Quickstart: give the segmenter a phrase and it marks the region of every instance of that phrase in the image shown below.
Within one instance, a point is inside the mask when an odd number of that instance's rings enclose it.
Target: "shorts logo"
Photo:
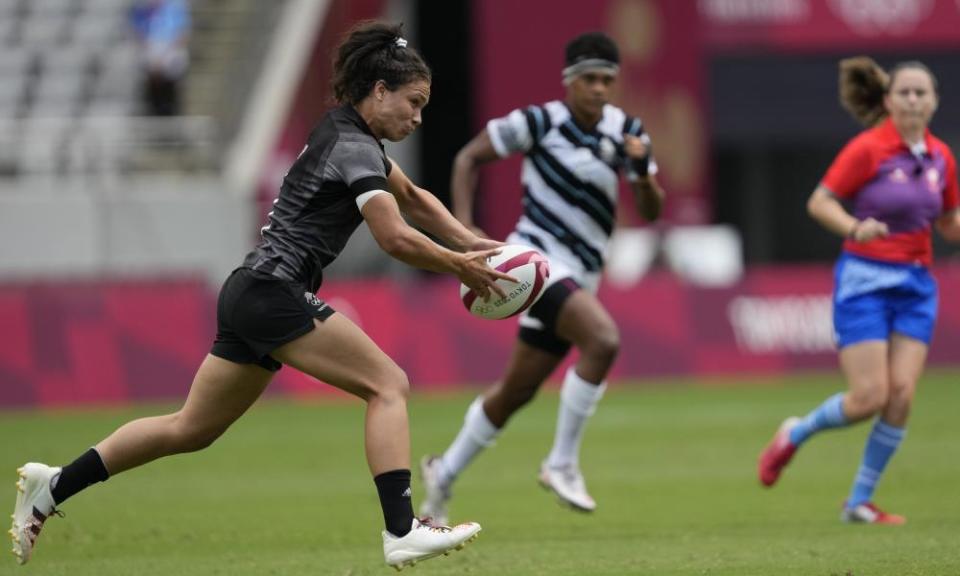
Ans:
[[[316,296],[316,295],[310,292],[305,292],[304,297],[309,305],[320,307],[324,305]]]

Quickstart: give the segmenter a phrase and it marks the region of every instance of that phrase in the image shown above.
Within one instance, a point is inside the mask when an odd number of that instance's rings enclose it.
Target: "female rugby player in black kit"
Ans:
[[[225,282],[220,293],[217,312],[218,331],[214,345],[197,372],[184,406],[175,413],[131,421],[62,468],[31,462],[19,469],[18,492],[12,531],[13,550],[21,564],[28,561],[44,522],[66,499],[94,483],[165,456],[200,450],[210,445],[255,402],[283,363],[366,400],[365,454],[378,491],[386,525],[383,535],[385,561],[398,568],[457,548],[480,532],[478,523],[441,526],[414,518],[411,500],[406,375],[365,333],[314,295],[322,280],[322,270],[336,258],[355,229],[365,219],[378,244],[390,255],[413,266],[454,275],[486,298],[492,290],[502,295],[494,280],[511,278],[488,267],[485,260],[502,244],[478,237],[458,222],[430,193],[415,186],[383,151],[381,140],[399,141],[412,133],[421,122],[421,112],[430,97],[431,72],[417,52],[401,37],[401,26],[372,22],[357,25],[339,46],[334,65],[333,91],[341,106],[327,113],[310,135],[307,144],[285,178],[259,244]],[[417,224],[463,253],[441,247],[405,223],[401,211]]]

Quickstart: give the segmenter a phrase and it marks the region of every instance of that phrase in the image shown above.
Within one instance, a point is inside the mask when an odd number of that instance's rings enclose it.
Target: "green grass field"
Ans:
[[[611,388],[588,430],[581,461],[599,510],[590,516],[563,509],[534,481],[538,464],[550,446],[558,396],[548,390],[513,421],[495,448],[482,455],[456,485],[451,518],[477,520],[485,527],[480,539],[460,553],[416,566],[404,574],[549,575],[957,575],[960,570],[960,373],[939,371],[924,378],[907,439],[880,486],[878,502],[910,518],[906,527],[852,526],[838,522],[839,508],[857,467],[867,427],[824,434],[805,446],[776,490],[761,490],[755,478],[755,458],[783,416],[805,412],[842,385],[837,375],[799,377],[772,383],[649,383]],[[208,451],[163,460],[121,475],[76,497],[65,505],[66,518],[49,521],[31,564],[19,568],[10,554],[0,562],[0,574],[61,575],[356,575],[393,573],[382,562],[379,506],[363,458],[359,401],[296,403],[264,400]],[[13,511],[15,468],[28,459],[62,464],[130,418],[170,408],[153,406],[132,409],[0,413],[0,469],[6,479],[7,506]],[[415,396],[411,406],[414,457],[444,448],[456,432],[472,395]]]

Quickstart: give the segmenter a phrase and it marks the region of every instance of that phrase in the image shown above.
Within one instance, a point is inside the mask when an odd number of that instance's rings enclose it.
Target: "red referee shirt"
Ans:
[[[889,118],[875,127],[865,130],[851,140],[840,152],[820,183],[848,205],[853,215],[860,220],[872,217],[887,224],[890,230],[889,236],[862,243],[846,240],[842,248],[850,253],[878,260],[929,265],[932,260],[931,225],[942,214],[958,207],[959,201],[956,161],[949,147],[927,130],[924,139],[926,151],[916,156],[903,141]]]

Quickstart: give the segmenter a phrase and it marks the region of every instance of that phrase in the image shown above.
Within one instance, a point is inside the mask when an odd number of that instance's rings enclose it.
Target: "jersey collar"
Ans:
[[[365,133],[366,133],[375,139],[379,143],[381,142],[372,131],[366,122],[353,105],[349,104],[345,104],[341,107],[344,111],[346,116]]]
[[[884,143],[897,146],[905,150],[910,151],[910,146],[904,141],[894,125],[892,119],[888,116],[877,128],[877,133]],[[926,155],[930,155],[933,150],[933,145],[932,134],[927,127],[924,133],[924,143],[926,147]]]

